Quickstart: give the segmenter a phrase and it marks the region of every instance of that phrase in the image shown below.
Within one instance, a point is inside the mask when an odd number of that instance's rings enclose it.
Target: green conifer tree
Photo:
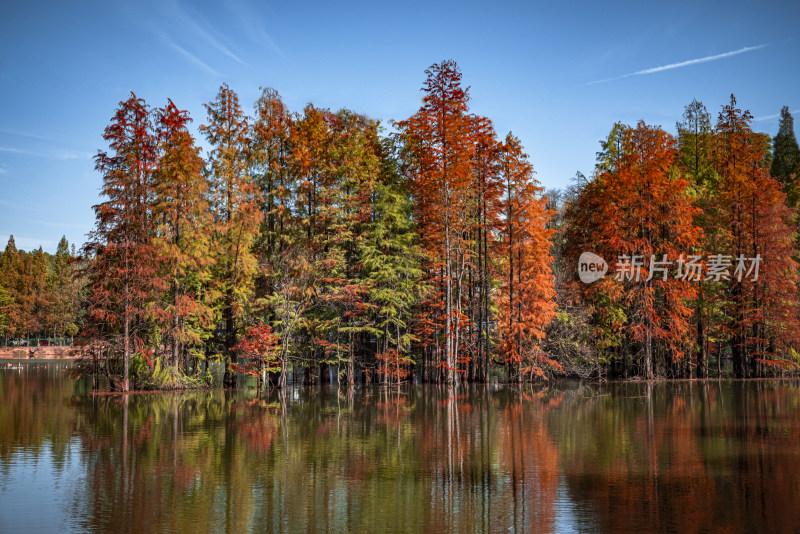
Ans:
[[[798,202],[798,188],[796,180],[800,166],[800,149],[794,132],[793,117],[788,107],[784,106],[781,110],[780,117],[779,130],[773,140],[773,157],[770,172],[771,176],[780,180],[783,185],[784,192],[787,196],[787,204],[791,207],[796,207]]]

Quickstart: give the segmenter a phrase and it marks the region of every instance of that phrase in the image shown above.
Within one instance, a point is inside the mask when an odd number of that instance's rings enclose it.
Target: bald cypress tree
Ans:
[[[540,197],[542,190],[533,176],[533,168],[518,138],[509,133],[499,148],[500,175],[504,183],[500,202],[501,222],[498,229],[500,240],[496,247],[499,284],[497,299],[497,354],[508,369],[510,379],[522,381],[523,375],[544,376],[551,369],[561,370],[557,363],[543,353],[539,345],[544,336],[544,329],[555,314],[555,298],[549,239],[552,231],[545,228],[550,215],[545,208],[546,200]]]
[[[203,161],[187,128],[191,119],[186,111],[180,110],[170,99],[168,105],[158,111],[158,138],[160,154],[159,169],[154,175],[154,218],[158,226],[154,244],[159,252],[160,272],[170,286],[159,305],[159,316],[171,349],[171,362],[176,372],[190,349],[201,345],[210,326],[211,312],[203,285],[208,278],[210,263],[209,247],[211,228],[211,217],[208,200],[209,181],[202,175]]]
[[[207,170],[210,181],[211,210],[214,218],[211,249],[213,258],[212,277],[213,289],[217,295],[217,309],[221,316],[224,335],[224,357],[227,363],[231,363],[239,329],[253,290],[257,266],[257,259],[252,250],[263,216],[260,206],[262,198],[256,184],[249,174],[248,153],[251,128],[239,103],[238,95],[224,83],[213,102],[205,104],[208,115],[207,123],[199,128],[211,146],[207,163]],[[235,375],[228,365],[223,379],[225,386],[235,387]]]
[[[473,182],[474,140],[471,117],[468,113],[469,92],[461,83],[461,71],[453,60],[447,60],[426,69],[427,79],[423,86],[423,105],[414,116],[395,124],[407,149],[405,171],[411,185],[415,203],[415,216],[420,232],[421,244],[431,259],[425,267],[428,281],[438,286],[426,306],[425,347],[436,354],[436,367],[442,371],[440,378],[450,384],[456,383],[456,373],[465,371],[464,366],[469,360],[464,342],[469,322],[464,309],[465,293],[463,283],[466,279],[467,265],[472,263],[472,208],[475,204]]]
[[[121,103],[103,137],[109,144],[110,152],[101,151],[95,156],[96,168],[103,176],[102,194],[105,200],[95,206],[96,224],[83,248],[83,255],[90,260],[87,266],[88,300],[88,324],[83,336],[90,340],[103,343],[115,358],[121,357],[121,378],[114,381],[113,387],[126,392],[129,388],[129,368],[132,355],[144,349],[148,327],[149,304],[154,294],[163,290],[162,279],[156,274],[157,256],[152,241],[152,213],[153,199],[152,176],[158,165],[157,150],[157,139],[154,133],[150,108],[132,92],[130,98]]]
[[[676,124],[678,135],[678,151],[676,162],[678,170],[682,172],[694,191],[694,202],[699,209],[696,214],[696,222],[703,230],[700,247],[696,252],[714,250],[717,237],[720,231],[719,227],[711,223],[707,215],[712,210],[715,203],[718,182],[713,163],[714,131],[708,111],[702,103],[694,99],[684,110],[683,121]],[[706,378],[708,371],[708,347],[710,334],[709,329],[715,309],[715,282],[701,281],[697,283],[698,294],[693,306],[695,313],[696,339],[696,371],[699,378]],[[686,368],[691,372],[692,366],[690,361],[686,360]]]

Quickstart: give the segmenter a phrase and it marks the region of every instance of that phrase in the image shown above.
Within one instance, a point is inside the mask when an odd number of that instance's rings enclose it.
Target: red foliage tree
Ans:
[[[735,376],[740,378],[749,375],[761,375],[761,365],[780,366],[795,365],[784,357],[791,346],[797,343],[800,326],[797,317],[797,263],[792,259],[793,231],[789,221],[791,214],[779,181],[769,176],[767,161],[770,140],[764,135],[755,133],[750,128],[751,114],[736,108],[736,100],[732,95],[730,104],[723,107],[717,122],[714,164],[719,177],[718,192],[715,199],[715,221],[721,229],[720,253],[729,257],[736,267],[740,258],[762,258],[758,276],[731,276],[726,279],[726,298],[724,304],[729,322],[728,327]]]
[[[130,98],[122,103],[102,137],[109,142],[111,153],[101,152],[95,157],[96,169],[103,174],[102,194],[108,199],[95,207],[96,224],[83,251],[91,260],[88,271],[89,298],[88,311],[91,323],[86,333],[89,339],[105,341],[113,353],[122,355],[122,379],[116,386],[126,392],[129,387],[129,364],[133,350],[142,350],[145,344],[147,304],[152,298],[155,291],[163,289],[163,281],[157,274],[157,254],[152,242],[152,219],[153,197],[152,177],[157,165],[157,142],[153,132],[150,112],[144,101],[131,93]]]
[[[245,361],[241,363],[231,363],[231,369],[257,378],[257,390],[261,391],[265,373],[278,373],[281,369],[279,337],[273,333],[270,326],[262,323],[249,328],[237,345],[232,349]]]

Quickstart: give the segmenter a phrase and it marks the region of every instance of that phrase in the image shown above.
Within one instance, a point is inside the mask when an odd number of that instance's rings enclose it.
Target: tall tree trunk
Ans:
[[[452,295],[452,275],[450,230],[446,224],[445,231],[445,282],[446,286],[445,303],[445,354],[446,372],[445,379],[448,384],[452,384],[452,377],[454,365],[452,349],[452,312],[453,308]]]

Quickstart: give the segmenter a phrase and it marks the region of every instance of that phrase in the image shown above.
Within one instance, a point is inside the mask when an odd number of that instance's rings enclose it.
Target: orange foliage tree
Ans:
[[[253,178],[260,186],[263,205],[263,225],[259,236],[261,252],[267,262],[280,246],[280,241],[285,235],[289,223],[292,187],[292,176],[288,169],[291,155],[290,133],[293,122],[291,116],[276,90],[268,88],[263,90],[255,106],[255,115],[253,123],[250,156]]]
[[[154,174],[154,194],[153,217],[158,226],[154,242],[160,258],[160,274],[165,278],[168,289],[158,308],[171,351],[172,364],[176,370],[189,347],[201,347],[204,341],[204,331],[210,327],[212,311],[204,298],[204,284],[208,281],[211,225],[208,200],[209,183],[202,173],[203,162],[188,130],[189,112],[179,110],[170,99],[168,105],[158,111],[158,134],[160,153],[159,168]]]
[[[770,176],[767,161],[769,138],[750,129],[751,114],[737,108],[735,99],[732,95],[730,104],[723,107],[717,122],[714,164],[719,177],[718,191],[715,200],[716,223],[722,230],[720,254],[726,256],[732,264],[731,275],[725,279],[726,298],[724,305],[727,315],[734,376],[742,378],[748,375],[755,376],[761,374],[763,365],[785,367],[796,363],[785,358],[789,349],[798,342],[800,327],[797,317],[797,263],[792,259],[793,231],[789,221],[791,215],[780,182]],[[741,264],[748,272],[753,262],[748,259],[761,257],[758,275],[743,276],[735,271]]]
[[[490,345],[490,322],[493,317],[493,257],[497,248],[497,229],[502,229],[503,225],[498,212],[500,205],[499,201],[503,186],[499,170],[498,159],[502,144],[498,142],[492,122],[484,117],[471,117],[472,134],[475,141],[472,163],[474,196],[471,217],[473,221],[471,242],[473,259],[468,265],[468,315],[470,319],[467,342],[470,350],[470,378],[474,380],[489,381],[489,364],[491,360]]]
[[[213,291],[218,295],[217,310],[221,316],[224,329],[224,354],[226,359],[231,355],[230,349],[236,345],[238,329],[252,296],[257,265],[253,247],[263,216],[260,191],[250,176],[249,149],[250,126],[240,106],[237,94],[223,83],[214,101],[205,105],[208,115],[208,123],[199,127],[212,147],[207,165],[211,183],[211,205],[214,216],[214,228],[212,236],[213,272]],[[228,386],[235,385],[234,375],[226,368],[224,382]]]
[[[533,177],[533,169],[517,138],[509,133],[499,150],[499,166],[503,187],[500,204],[502,224],[498,246],[498,277],[500,285],[498,299],[497,355],[519,381],[525,372],[543,377],[548,368],[560,369],[558,363],[544,355],[537,343],[544,337],[544,329],[555,314],[555,297],[549,240],[552,230],[545,228],[550,213],[545,209],[546,199],[540,198],[542,189]]]
[[[431,261],[427,267],[428,278],[436,288],[426,305],[431,336],[427,340],[427,348],[435,351],[445,381],[453,383],[456,371],[463,371],[466,360],[460,352],[463,335],[468,319],[462,308],[467,267],[472,260],[472,250],[468,241],[471,221],[470,215],[475,191],[473,186],[472,161],[474,148],[470,118],[467,113],[469,96],[467,89],[461,86],[461,74],[454,61],[444,61],[426,69],[427,79],[423,87],[423,105],[415,115],[397,124],[408,148],[410,164],[406,167],[415,197],[415,214],[420,232],[422,246],[428,253]]]
[[[701,232],[694,222],[695,209],[687,192],[687,183],[673,165],[676,154],[675,140],[663,130],[640,123],[634,128],[616,125],[601,157],[597,176],[584,187],[573,210],[572,253],[575,257],[583,251],[595,251],[618,270],[599,282],[583,287],[587,299],[605,303],[607,319],[615,322],[611,329],[622,329],[642,349],[641,374],[650,379],[655,375],[654,345],[663,354],[665,366],[671,368],[684,357],[692,314],[687,302],[695,297],[695,283],[680,273],[681,266],[698,244]]]

